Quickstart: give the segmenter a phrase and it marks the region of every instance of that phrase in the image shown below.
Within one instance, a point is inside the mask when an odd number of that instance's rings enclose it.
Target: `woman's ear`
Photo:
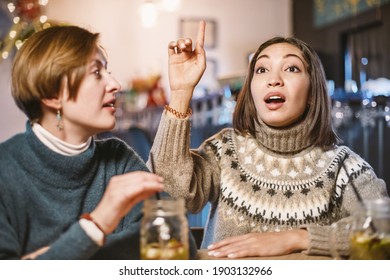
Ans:
[[[64,96],[67,96],[67,92],[66,87],[67,83],[67,79],[68,78],[64,77],[61,82],[61,87],[60,91],[57,95],[57,97],[43,99],[41,100],[42,104],[51,109],[53,109],[58,110],[62,108],[62,101],[64,98]]]
[[[53,98],[49,99],[42,99],[41,101],[46,107],[57,110],[61,108],[61,102],[60,98]]]

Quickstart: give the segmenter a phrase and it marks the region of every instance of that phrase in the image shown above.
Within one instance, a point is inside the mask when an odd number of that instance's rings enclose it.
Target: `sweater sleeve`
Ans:
[[[49,246],[49,250],[37,257],[37,259],[63,259],[61,260],[70,259],[89,259],[100,247],[87,235],[78,222],[76,222],[59,238],[54,243]],[[21,249],[16,237],[16,234],[6,221],[2,215],[0,215],[0,223],[1,227],[0,234],[0,259],[21,259]]]
[[[198,150],[190,150],[190,122],[188,118],[183,120],[174,118],[169,116],[164,111],[151,151],[154,155],[155,167],[155,172],[164,177],[165,190],[173,197],[182,197],[186,200],[186,204],[189,211],[195,213],[200,211],[208,201],[213,201],[217,199],[219,190],[220,174],[219,166],[215,156],[211,149],[204,142]]]
[[[76,222],[58,239],[51,245],[48,251],[43,254],[38,256],[37,259],[50,260],[60,259],[65,260],[88,259],[100,248],[86,233],[82,228],[79,222]]]
[[[321,226],[315,225],[307,227],[310,242],[309,249],[303,252],[309,254],[331,255],[332,250],[336,250],[341,255],[349,255],[349,234],[351,227],[351,223],[358,201],[352,185],[354,184],[363,200],[375,199],[388,197],[385,182],[377,177],[370,165],[354,152],[350,151],[349,155],[344,160],[344,164],[345,168],[341,165],[337,180],[337,189],[340,193],[342,198],[341,211],[341,220],[330,226]],[[335,247],[330,246],[332,240]],[[348,178],[352,178],[353,184],[351,182]]]
[[[0,195],[0,260],[9,259],[20,259],[20,255],[21,249],[17,239],[17,231],[11,225],[7,216],[6,208],[3,203],[2,199],[2,195]]]

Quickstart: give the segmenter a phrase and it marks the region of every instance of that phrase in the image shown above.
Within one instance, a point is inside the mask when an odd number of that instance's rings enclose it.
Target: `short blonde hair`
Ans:
[[[12,85],[11,89],[13,97],[17,105],[27,116],[32,121],[38,121],[42,116],[41,99],[58,98],[63,86],[67,86],[69,90],[69,95],[70,99],[76,99],[79,86],[86,73],[86,67],[89,59],[93,53],[98,47],[98,33],[92,33],[82,28],[75,26],[54,26],[33,34],[23,45],[17,53],[14,62],[12,69]],[[67,85],[62,84],[67,79]]]

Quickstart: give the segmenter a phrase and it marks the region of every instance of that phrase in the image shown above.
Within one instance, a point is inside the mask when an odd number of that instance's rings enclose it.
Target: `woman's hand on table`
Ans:
[[[208,255],[218,258],[234,258],[255,257],[259,256],[263,257],[270,256],[286,255],[294,251],[307,249],[308,245],[308,234],[306,230],[302,229],[292,230],[278,232],[271,232],[259,233],[255,232],[227,238],[219,242],[214,243],[208,247],[209,250]]]

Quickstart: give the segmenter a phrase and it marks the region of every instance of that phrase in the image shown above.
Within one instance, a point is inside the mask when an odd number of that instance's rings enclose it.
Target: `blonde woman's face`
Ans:
[[[251,92],[257,111],[258,117],[264,122],[270,126],[275,127],[284,127],[290,125],[299,120],[305,111],[309,98],[310,78],[307,72],[307,68],[306,63],[299,49],[291,44],[285,43],[277,43],[266,48],[258,55],[251,84]]]
[[[96,51],[92,56],[88,63],[86,74],[81,83],[75,100],[67,99],[66,93],[62,101],[62,113],[63,125],[67,130],[80,135],[91,136],[97,133],[113,129],[115,125],[115,93],[120,89],[120,85],[111,75],[107,70],[107,63],[105,58],[100,51]]]

